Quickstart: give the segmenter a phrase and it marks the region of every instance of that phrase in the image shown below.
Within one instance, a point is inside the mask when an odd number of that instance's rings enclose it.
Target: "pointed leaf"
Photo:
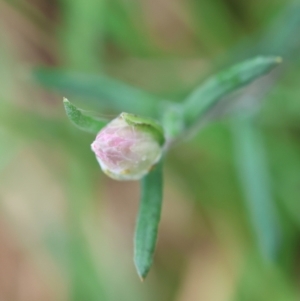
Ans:
[[[205,113],[222,98],[231,92],[251,82],[257,78],[265,74],[271,70],[281,62],[281,58],[277,57],[256,57],[256,58],[248,60],[221,72],[213,76],[192,92],[183,105],[183,113],[186,126],[189,126],[196,122]]]
[[[134,243],[134,260],[137,271],[141,279],[144,280],[148,273],[151,267],[153,259],[153,256],[157,239],[158,227],[161,215],[163,191],[162,166],[162,162],[160,162],[149,174],[142,179],[141,184],[141,198],[140,205],[136,227]]]
[[[98,133],[107,123],[106,121],[98,119],[94,117],[86,115],[80,110],[78,108],[68,101],[68,99],[64,98],[63,101],[66,113],[70,121],[76,126],[82,130],[93,133]]]

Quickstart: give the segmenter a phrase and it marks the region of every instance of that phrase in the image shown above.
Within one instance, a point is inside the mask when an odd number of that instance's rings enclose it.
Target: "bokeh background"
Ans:
[[[1,0],[0,5],[0,278],[0,300],[7,301],[198,301],[256,301],[299,300],[300,276],[300,17],[300,2],[287,0],[76,0]],[[63,95],[86,110],[110,119],[120,113],[99,91],[97,76],[101,74],[144,90],[160,99],[181,101],[209,75],[230,65],[257,55],[276,55],[284,57],[279,68],[244,89],[230,95],[208,114],[201,130],[191,139],[177,145],[168,155],[165,170],[164,204],[154,264],[145,283],[140,282],[133,265],[133,233],[139,197],[139,183],[113,181],[103,175],[90,149],[94,137],[73,127],[65,116],[62,104]],[[108,84],[107,89],[113,89],[121,107],[124,91]],[[137,105],[123,109],[135,113]],[[143,98],[134,101],[143,106]]]

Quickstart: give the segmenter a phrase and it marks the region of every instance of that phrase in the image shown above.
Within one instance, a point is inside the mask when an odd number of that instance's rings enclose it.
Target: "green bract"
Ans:
[[[129,124],[127,125],[131,125],[137,128],[150,133],[158,142],[162,147],[165,142],[164,132],[162,126],[159,124],[154,120],[150,118],[143,117],[136,115],[128,113],[121,113],[121,117]]]

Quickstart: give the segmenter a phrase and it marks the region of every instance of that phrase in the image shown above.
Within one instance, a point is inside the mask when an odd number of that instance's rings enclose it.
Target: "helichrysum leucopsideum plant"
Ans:
[[[96,137],[91,147],[103,171],[110,177],[117,180],[141,180],[141,197],[134,239],[134,261],[140,278],[144,279],[148,273],[152,263],[159,225],[163,193],[163,179],[162,175],[163,159],[174,142],[186,131],[195,126],[208,110],[222,98],[229,93],[249,83],[274,68],[281,60],[277,57],[257,57],[232,67],[210,78],[197,88],[180,104],[176,103],[166,102],[164,106],[157,106],[156,113],[151,103],[147,103],[145,99],[141,99],[141,107],[145,116],[139,116],[131,114],[129,106],[127,112],[120,112],[120,115],[111,121],[107,122],[85,114],[64,98],[64,105],[68,118],[78,127],[83,130],[95,133]],[[115,81],[114,88],[125,89],[121,83],[120,88]],[[132,97],[140,95],[133,90]],[[103,83],[108,79],[100,78]]]
[[[139,180],[148,173],[151,169],[160,159],[162,155],[162,150],[165,140],[163,130],[161,126],[148,118],[142,118],[135,115],[123,112],[116,118],[106,125],[98,134],[91,146],[102,169],[107,175],[116,180]]]

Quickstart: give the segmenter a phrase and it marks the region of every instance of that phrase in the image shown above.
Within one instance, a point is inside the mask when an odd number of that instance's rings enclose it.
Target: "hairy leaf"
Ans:
[[[66,113],[70,121],[75,125],[82,130],[89,132],[96,133],[98,133],[100,129],[104,127],[107,123],[106,121],[98,119],[94,117],[86,115],[80,110],[78,108],[68,101],[65,97],[63,101]]]

